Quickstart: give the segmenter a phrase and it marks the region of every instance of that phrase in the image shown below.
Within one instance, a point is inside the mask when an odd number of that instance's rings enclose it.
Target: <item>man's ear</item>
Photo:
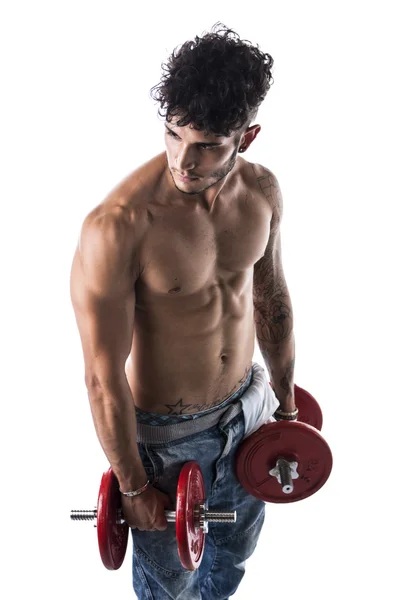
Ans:
[[[260,127],[259,123],[248,128],[246,132],[242,135],[241,142],[239,146],[239,152],[243,152],[249,148],[249,147],[257,136],[260,130],[261,130],[261,125]]]

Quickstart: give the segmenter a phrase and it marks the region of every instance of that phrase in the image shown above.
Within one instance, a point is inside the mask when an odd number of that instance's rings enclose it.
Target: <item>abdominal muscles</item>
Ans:
[[[156,294],[144,286],[138,285],[132,348],[126,366],[126,373],[136,406],[142,410],[163,414],[189,414],[203,411],[219,404],[235,392],[245,381],[251,368],[255,335],[253,309],[252,278],[249,273],[231,274],[231,277],[204,287],[200,292],[185,295],[184,286],[170,286],[168,294]]]

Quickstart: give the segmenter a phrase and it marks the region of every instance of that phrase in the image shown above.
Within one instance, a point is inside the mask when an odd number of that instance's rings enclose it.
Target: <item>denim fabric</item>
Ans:
[[[235,454],[244,435],[245,425],[243,410],[237,413],[237,401],[223,411],[220,421],[210,428],[174,441],[152,444],[138,443],[139,452],[147,474],[153,486],[170,496],[172,506],[176,506],[176,491],[180,470],[186,462],[194,460],[200,465],[204,479],[208,510],[237,510],[237,523],[209,523],[209,531],[205,536],[205,549],[200,567],[194,571],[184,570],[179,559],[174,523],[169,523],[165,532],[132,530],[133,548],[133,588],[139,600],[227,600],[235,593],[245,573],[245,563],[254,551],[263,525],[265,514],[265,504],[247,493],[237,480],[235,473]]]

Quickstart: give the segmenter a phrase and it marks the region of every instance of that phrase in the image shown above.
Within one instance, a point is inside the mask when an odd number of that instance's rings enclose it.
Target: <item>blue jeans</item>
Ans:
[[[244,416],[235,393],[235,403],[225,406],[217,423],[207,429],[178,439],[160,443],[138,443],[139,452],[146,472],[153,486],[170,496],[172,506],[176,506],[176,491],[180,470],[186,462],[194,460],[199,464],[203,475],[209,510],[237,510],[237,523],[210,523],[206,538],[203,558],[199,568],[193,572],[184,569],[179,559],[174,523],[169,523],[166,531],[146,531],[132,530],[133,548],[133,587],[139,600],[227,600],[235,593],[245,573],[245,562],[254,552],[264,521],[265,513],[265,503],[248,494],[238,481],[235,474],[235,455],[244,434]]]

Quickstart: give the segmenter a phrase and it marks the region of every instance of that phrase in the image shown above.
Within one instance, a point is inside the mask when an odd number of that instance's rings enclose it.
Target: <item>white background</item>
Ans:
[[[95,434],[84,383],[83,357],[69,293],[69,273],[82,219],[129,172],[163,150],[163,126],[148,90],[160,80],[162,63],[176,46],[208,30],[218,19],[274,57],[274,82],[256,120],[263,130],[244,158],[268,166],[279,180],[284,200],[283,262],[295,312],[296,358],[295,381],[315,394],[324,411],[324,434],[334,454],[334,469],[326,486],[312,498],[292,505],[268,505],[264,530],[234,600],[253,598],[316,599],[397,597],[398,592],[398,419],[400,412],[398,385],[399,298],[398,288],[399,118],[399,49],[395,2],[328,1],[324,2],[146,2],[77,0],[24,2],[2,3],[0,17],[1,97],[1,372],[1,596],[8,599],[133,598],[130,570],[131,541],[123,567],[117,572],[106,571],[99,560],[95,529],[89,524],[69,521],[70,508],[94,508],[101,474],[108,465]],[[253,360],[263,364],[258,348]]]

